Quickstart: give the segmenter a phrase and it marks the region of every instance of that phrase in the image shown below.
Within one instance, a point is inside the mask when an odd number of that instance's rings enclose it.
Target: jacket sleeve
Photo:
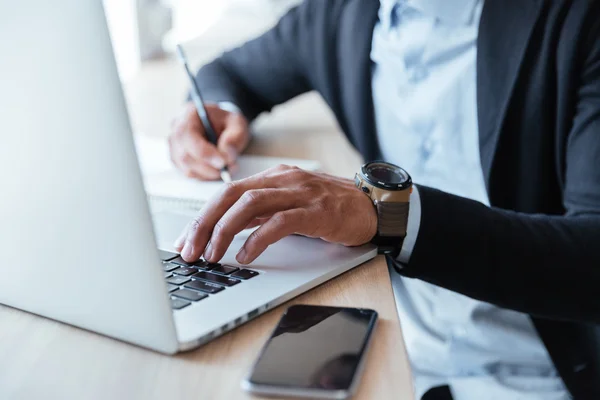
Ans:
[[[421,220],[418,237],[408,265],[404,267],[395,262],[398,272],[408,277],[418,278],[477,299],[540,317],[600,324],[600,41],[597,36],[584,64],[579,90],[576,116],[566,144],[566,165],[563,198],[565,213],[557,216],[525,214],[486,206],[477,202],[419,185],[421,205]]]
[[[197,74],[196,79],[204,98],[212,102],[226,101],[235,104],[250,121],[262,112],[268,111],[273,107],[312,89],[307,77],[307,67],[306,63],[310,62],[310,49],[308,37],[311,33],[312,17],[312,1],[306,1],[299,6],[294,8],[281,18],[277,25],[265,33],[237,48],[227,52],[217,59],[201,68]]]

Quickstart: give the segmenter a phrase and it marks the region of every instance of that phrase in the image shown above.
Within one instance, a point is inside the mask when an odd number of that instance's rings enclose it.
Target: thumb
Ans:
[[[248,139],[248,135],[246,131],[237,127],[228,127],[221,133],[217,146],[219,151],[223,156],[227,164],[230,165],[234,163],[247,144]]]

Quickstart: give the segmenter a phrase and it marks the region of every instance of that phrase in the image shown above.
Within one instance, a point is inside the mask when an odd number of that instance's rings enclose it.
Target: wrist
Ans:
[[[412,181],[409,174],[400,167],[386,162],[377,161],[365,164],[355,178],[355,186],[365,194],[373,204],[377,220],[376,232],[370,242],[377,245],[380,254],[388,254],[397,257],[400,252],[407,230],[410,196],[412,189]]]

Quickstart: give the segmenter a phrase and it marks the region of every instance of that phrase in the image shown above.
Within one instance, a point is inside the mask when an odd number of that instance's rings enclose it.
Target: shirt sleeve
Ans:
[[[421,218],[421,205],[419,191],[417,185],[413,185],[413,190],[409,199],[410,203],[407,227],[407,234],[405,238],[400,252],[396,260],[400,263],[400,266],[404,265],[408,263],[416,242],[420,226]]]

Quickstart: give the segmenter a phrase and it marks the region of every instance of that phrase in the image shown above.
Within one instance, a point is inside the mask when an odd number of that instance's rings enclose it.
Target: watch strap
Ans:
[[[386,237],[398,237],[403,238],[406,236],[408,220],[409,206],[409,202],[376,202],[375,205],[378,217],[378,235]]]
[[[407,230],[409,206],[409,202],[375,202],[376,211],[378,216],[378,230],[376,235],[371,242],[377,246],[379,254],[384,254],[389,255],[394,258],[397,258],[401,250]]]
[[[401,251],[404,239],[404,237],[381,236],[377,234],[371,241],[372,244],[376,245],[378,250],[378,254],[382,254],[389,255],[394,259],[398,257]]]

